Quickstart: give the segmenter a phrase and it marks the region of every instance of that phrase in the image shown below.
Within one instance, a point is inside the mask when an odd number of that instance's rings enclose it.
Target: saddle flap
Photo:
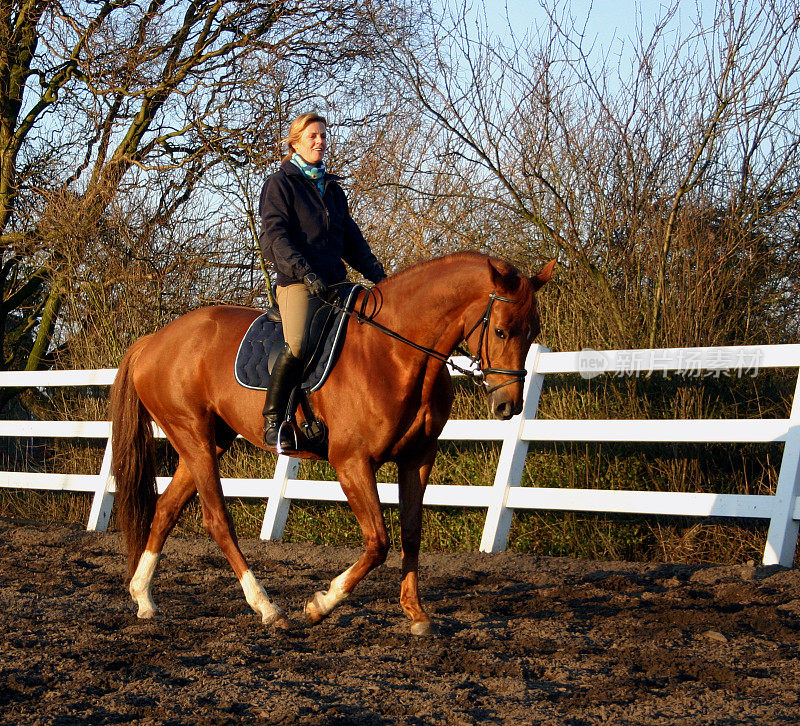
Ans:
[[[271,377],[272,371],[273,371],[277,360],[280,355],[283,346],[279,344],[274,344],[269,347],[267,358],[267,371]]]

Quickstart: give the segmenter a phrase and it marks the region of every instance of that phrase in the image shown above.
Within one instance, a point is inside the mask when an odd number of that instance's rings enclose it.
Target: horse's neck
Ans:
[[[386,288],[385,310],[381,310],[381,318],[387,326],[418,344],[433,348],[444,354],[449,353],[460,342],[464,332],[466,311],[475,301],[486,283],[474,274],[462,273],[438,278],[434,275],[426,275],[417,280],[416,276],[398,280]]]

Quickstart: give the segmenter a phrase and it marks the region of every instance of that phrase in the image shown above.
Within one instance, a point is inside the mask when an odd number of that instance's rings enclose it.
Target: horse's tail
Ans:
[[[151,416],[141,402],[132,380],[133,369],[149,336],[135,342],[125,355],[119,367],[111,392],[112,450],[112,470],[115,478],[117,514],[120,528],[124,531],[128,562],[127,578],[132,577],[145,546],[148,538],[157,500],[155,455]]]

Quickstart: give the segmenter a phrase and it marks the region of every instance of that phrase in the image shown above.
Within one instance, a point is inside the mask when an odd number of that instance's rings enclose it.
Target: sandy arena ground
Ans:
[[[676,724],[795,724],[800,718],[800,571],[748,566],[720,567],[585,561],[506,554],[423,554],[423,591],[439,630],[433,638],[413,638],[399,608],[399,558],[394,552],[326,622],[311,629],[299,619],[304,600],[357,558],[357,550],[248,540],[241,543],[254,571],[274,598],[291,612],[294,627],[286,633],[265,628],[247,606],[235,578],[215,545],[208,539],[169,538],[153,594],[163,613],[157,621],[138,621],[123,583],[124,565],[118,534],[89,534],[75,527],[0,522],[0,723],[182,723],[375,724]]]

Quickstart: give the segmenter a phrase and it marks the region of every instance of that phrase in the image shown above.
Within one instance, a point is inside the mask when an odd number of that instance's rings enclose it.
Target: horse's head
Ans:
[[[556,260],[549,261],[538,274],[530,278],[521,275],[514,267],[496,259],[490,259],[488,263],[492,289],[487,298],[481,298],[471,310],[485,306],[477,324],[465,335],[468,346],[478,359],[484,374],[490,412],[497,419],[506,420],[522,411],[524,371],[526,358],[530,347],[540,331],[540,321],[536,293],[551,278]]]

